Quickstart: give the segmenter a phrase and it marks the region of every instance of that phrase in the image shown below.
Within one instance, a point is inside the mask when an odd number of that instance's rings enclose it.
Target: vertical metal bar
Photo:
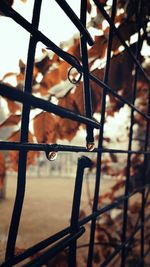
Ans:
[[[122,235],[121,240],[123,244],[126,240],[127,223],[128,211],[128,202],[129,202],[128,198],[127,198],[124,203],[123,212],[123,218],[122,231]],[[138,60],[140,52],[140,40],[141,42],[140,33],[140,29],[138,21],[139,19],[141,8],[141,0],[139,0],[137,6],[137,11],[136,18],[137,22],[138,40],[136,47],[136,59]],[[126,178],[125,187],[125,191],[124,196],[127,196],[129,192],[130,178],[131,159],[131,155],[128,154],[127,161]],[[131,150],[132,148],[133,131],[134,119],[134,111],[135,110],[131,109],[131,113],[130,118],[131,116],[130,122],[129,141],[128,146],[128,150]],[[134,79],[133,87],[132,104],[134,105],[136,97],[137,86],[138,70],[138,66],[136,65],[134,65],[135,74]],[[126,258],[125,247],[123,247],[121,257],[121,267],[124,267],[125,265]]]
[[[80,32],[84,37],[87,41],[90,46],[91,46],[95,43],[94,42],[92,38],[86,28],[87,27],[83,27],[86,26],[82,24],[82,21],[80,21],[76,14],[74,12],[69,5],[65,0],[55,0],[58,4],[63,10],[66,14],[71,20],[78,29]],[[83,0],[82,2],[84,2]]]
[[[80,39],[81,41],[81,51],[82,57],[83,75],[83,79],[84,103],[85,113],[87,117],[92,118],[92,109],[91,92],[89,82],[89,74],[88,60],[87,43],[84,35],[81,35]],[[90,150],[94,149],[94,140],[93,131],[93,127],[88,126],[86,127],[87,131],[86,144],[88,149]],[[87,5],[87,0],[81,1],[81,6],[80,15],[80,19],[85,28],[86,28],[86,23]]]
[[[24,198],[25,191],[26,177],[26,168],[27,156],[27,152],[24,151],[20,151],[19,154],[18,170],[17,187],[16,195],[13,212],[10,226],[7,244],[5,259],[7,260],[10,258],[14,256],[14,252],[17,236],[20,220],[22,209]],[[31,36],[30,38],[28,54],[26,73],[25,83],[25,87],[24,91],[30,93],[31,93],[32,89],[32,83],[33,71],[34,63],[35,51],[37,42],[35,38]],[[28,105],[23,105],[22,115],[21,128],[21,136],[20,138],[21,142],[27,142],[28,140],[29,117],[30,111],[30,106]],[[37,28],[39,23],[40,12],[42,0],[35,0],[34,5],[32,23],[33,26]]]
[[[141,265],[139,266],[144,267],[144,239],[145,241],[144,235],[145,231],[144,227],[145,219],[145,206],[146,200],[148,195],[145,196],[146,189],[144,188],[141,193],[141,202],[142,200],[141,209]],[[144,155],[143,169],[142,176],[142,186],[144,186],[145,185],[147,181],[146,180],[147,178],[146,173],[148,165],[148,155]],[[145,143],[144,147],[145,151],[147,151],[149,143],[149,132],[150,122],[148,121],[147,121],[145,137]],[[148,113],[146,114],[150,114],[150,87],[149,90],[149,96],[148,109]]]
[[[74,234],[79,231],[79,224],[78,224],[80,205],[83,181],[84,169],[88,167],[88,168],[92,166],[92,162],[88,157],[82,156],[82,157],[78,159],[77,171],[76,175],[76,179],[74,189],[74,194],[72,207],[71,222],[71,230],[72,234]],[[70,246],[69,251],[69,267],[76,267],[76,245],[77,241],[75,239]]]
[[[102,153],[98,153],[97,156],[97,164],[96,175],[95,188],[93,206],[92,210],[94,213],[97,209],[99,196],[100,183],[101,177],[101,167],[102,157]],[[102,100],[101,117],[101,127],[100,131],[99,138],[98,148],[101,149],[103,144],[104,124],[105,120],[106,102],[107,90],[103,90]],[[90,267],[92,266],[92,264],[94,248],[95,230],[96,226],[96,219],[93,219],[91,223],[90,238],[89,248],[88,255],[88,259],[87,266]],[[111,55],[111,51],[113,36],[113,30],[110,26],[108,43],[107,56],[105,71],[104,78],[104,83],[108,83],[108,76],[109,72]],[[116,12],[116,0],[113,0],[112,8],[112,12],[111,17],[114,22],[114,20]]]

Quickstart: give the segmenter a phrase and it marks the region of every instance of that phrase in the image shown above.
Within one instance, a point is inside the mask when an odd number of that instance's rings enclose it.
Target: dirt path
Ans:
[[[60,230],[69,225],[72,203],[74,184],[74,179],[50,178],[43,178],[37,179],[39,178],[31,178],[27,179],[26,192],[22,215],[20,225],[17,241],[17,248],[26,248],[44,239]],[[0,203],[0,250],[1,254],[0,257],[2,262],[8,232],[9,224],[11,216],[15,195],[16,185],[16,177],[11,177],[7,179],[7,183],[6,200]],[[90,214],[90,209],[88,208],[87,187],[85,181],[83,185],[82,198],[81,209],[87,210]],[[113,183],[106,181],[102,183],[102,190],[103,192]],[[90,188],[92,194],[93,192],[94,184],[94,180],[90,180]]]

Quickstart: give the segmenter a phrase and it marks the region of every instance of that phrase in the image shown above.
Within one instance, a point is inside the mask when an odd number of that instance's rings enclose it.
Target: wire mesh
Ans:
[[[123,214],[122,218],[121,235],[121,242],[115,246],[114,252],[107,256],[107,257],[99,266],[107,266],[114,260],[117,255],[120,255],[120,267],[125,266],[128,253],[134,243],[136,234],[140,231],[140,252],[138,266],[144,266],[144,259],[150,250],[144,251],[145,239],[144,226],[150,217],[145,215],[145,205],[148,198],[150,185],[146,179],[146,173],[148,162],[148,157],[150,153],[148,149],[149,135],[150,107],[150,101],[149,101],[147,114],[140,110],[135,104],[137,89],[137,78],[140,73],[149,84],[150,80],[139,60],[141,45],[141,28],[144,27],[140,19],[143,0],[133,1],[135,9],[135,16],[138,38],[134,51],[125,41],[121,35],[114,22],[116,13],[117,1],[113,1],[110,16],[105,10],[101,1],[97,0],[93,1],[110,26],[109,31],[106,61],[105,71],[103,80],[93,75],[89,70],[87,43],[91,46],[95,43],[86,28],[87,1],[81,1],[81,5],[80,20],[76,15],[69,5],[65,0],[56,1],[71,21],[78,29],[80,34],[81,50],[81,62],[75,57],[61,49],[46,36],[38,30],[42,0],[35,0],[33,14],[32,23],[30,23],[23,17],[6,3],[6,1],[0,0],[0,9],[5,15],[11,18],[18,24],[31,34],[29,45],[25,80],[24,91],[21,91],[8,85],[0,83],[0,95],[8,98],[8,99],[22,103],[21,137],[19,143],[0,141],[0,150],[15,150],[19,151],[17,190],[16,197],[9,232],[6,251],[5,262],[0,266],[13,266],[24,261],[23,260],[29,258],[29,262],[23,266],[41,266],[56,255],[65,248],[68,248],[68,266],[72,267],[76,265],[77,241],[85,232],[85,224],[90,223],[90,237],[88,247],[88,252],[87,267],[92,266],[94,253],[96,226],[97,221],[102,214],[106,213],[115,208],[121,206]],[[79,214],[82,191],[82,186],[85,168],[91,168],[92,162],[87,156],[82,156],[78,160],[73,199],[70,225],[66,228],[29,248],[19,255],[14,254],[24,199],[26,178],[27,151],[44,151],[49,159],[50,152],[55,152],[62,151],[76,153],[74,152],[92,153],[97,153],[96,168],[95,187],[91,214],[82,219],[79,219]],[[83,78],[84,95],[85,115],[81,115],[39,98],[32,95],[32,89],[33,71],[36,45],[39,41],[67,62],[81,74]],[[37,144],[28,142],[29,120],[30,110],[31,106],[60,116],[66,118],[85,124],[86,128],[86,147],[82,146],[78,146],[53,144]],[[103,144],[104,138],[104,131],[106,108],[106,101],[108,93],[131,109],[130,119],[128,149],[120,149],[104,148]],[[102,167],[102,156],[107,153],[114,154],[123,154],[127,155],[126,169],[125,190],[124,195],[120,197],[114,202],[108,204],[104,207],[99,207],[98,202],[99,202]],[[131,102],[126,99],[109,86],[109,77],[111,54],[114,35],[116,35],[133,62],[134,66],[133,90]],[[142,116],[146,123],[145,139],[143,149],[139,150],[132,149],[134,118],[135,112]],[[130,198],[140,192],[141,194],[141,207],[135,228],[131,235],[127,237],[127,224]],[[142,155],[144,156],[141,185],[132,191],[130,189],[131,164],[131,158],[133,154]],[[102,93],[101,119],[99,123],[93,118],[92,105],[92,100],[90,86],[90,81],[94,82]],[[94,129],[99,129],[99,135],[98,146],[94,148]],[[31,260],[31,256],[44,249],[46,250],[40,255]]]

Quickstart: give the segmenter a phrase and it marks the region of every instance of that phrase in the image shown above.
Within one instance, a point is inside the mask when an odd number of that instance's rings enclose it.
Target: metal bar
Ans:
[[[2,0],[0,2],[0,9],[7,15],[8,15],[14,20],[18,23],[25,29],[33,35],[37,40],[38,41],[40,41],[47,46],[54,52],[73,66],[80,72],[83,72],[82,67],[77,60],[77,59],[70,54],[62,50],[51,41],[48,38],[35,28],[26,20],[19,14],[10,7]],[[147,119],[150,119],[149,116],[147,116],[142,112],[135,107],[122,97],[119,95],[112,89],[106,85],[96,77],[94,75],[90,74],[89,73],[89,78],[94,81],[101,86],[106,89],[111,93],[118,99],[126,104],[132,108],[140,114]],[[149,78],[148,81],[149,83]]]
[[[140,230],[142,226],[142,224],[138,226],[134,229],[134,230],[132,234],[132,235],[129,236],[124,243],[122,243],[119,245],[118,246],[114,252],[99,266],[102,267],[108,266],[108,263],[120,253],[120,250],[121,252],[123,248],[128,249],[128,248],[134,240],[134,236],[136,235],[139,230],[140,232]],[[147,220],[149,220],[150,216],[149,217],[148,215]]]
[[[53,151],[62,152],[77,152],[94,153],[98,152],[99,153],[109,153],[128,154],[133,154],[142,155],[140,154],[150,155],[150,151],[140,150],[126,150],[116,149],[98,148],[93,149],[95,150],[89,151],[87,148],[80,146],[63,145],[59,144],[52,144],[52,145],[41,143],[35,144],[37,143],[22,143],[16,142],[0,141],[0,150],[18,150],[18,151],[22,150],[29,151],[29,150],[34,151],[42,151],[49,152]]]
[[[1,0],[0,5],[0,7],[2,11],[5,15],[7,15],[17,22],[20,25],[29,32],[39,41],[43,42],[46,46],[51,47],[52,50],[61,57],[65,60],[72,65],[76,65],[77,61],[76,59],[75,61],[71,54],[69,54],[66,52],[62,50],[51,41],[44,35],[30,24],[26,19],[22,17],[19,13],[14,10],[9,6],[2,0]],[[78,70],[79,65],[75,66]],[[70,61],[71,59],[72,63]]]
[[[150,120],[150,116],[148,116],[144,113],[141,111],[135,106],[125,99],[120,95],[116,93],[113,89],[108,86],[103,82],[93,75],[91,74],[89,74],[91,80],[93,81],[97,84],[102,87],[110,93],[119,100],[123,103],[126,104],[132,109],[138,113],[144,118],[147,120]]]
[[[84,37],[88,43],[88,44],[92,46],[94,43],[94,42],[91,36],[84,25],[82,20],[79,20],[79,18],[77,16],[66,1],[64,0],[55,0],[57,3],[70,19],[74,24],[80,32]]]
[[[85,37],[82,35],[80,36],[81,44],[81,53],[82,57],[83,75],[83,80],[84,98],[84,103],[85,115],[90,118],[92,118],[92,106],[91,91],[89,81],[89,77],[88,56],[87,45]],[[86,129],[87,133],[86,140],[86,144],[88,149],[91,150],[94,148],[94,143],[93,128],[89,126],[88,125]],[[86,27],[86,20],[87,4],[87,0],[85,1],[81,1],[80,16],[82,24]]]
[[[33,35],[38,40],[36,41],[40,41],[48,47],[55,53],[72,65],[80,71],[81,71],[81,67],[78,63],[77,65],[77,59],[75,58],[70,54],[66,52],[61,49],[50,40],[43,34],[35,28],[24,18],[17,12],[5,3],[4,0],[1,0],[0,3],[0,8],[4,14],[10,17],[25,29]],[[96,0],[94,0],[95,4],[99,6],[97,7],[101,10],[102,8],[102,13],[105,12],[103,13],[107,16],[106,21],[108,18],[108,20],[115,33],[116,31],[117,36],[120,36],[120,34],[115,26],[112,22],[109,16],[103,8],[103,6]],[[149,78],[146,73],[142,68],[142,67],[139,62],[137,62],[129,48],[126,44],[122,38],[122,37],[117,37],[121,40],[122,39],[122,43],[126,48],[129,53],[132,54],[133,59],[140,69],[142,69],[142,72],[144,76],[148,82],[150,81]]]
[[[96,220],[103,214],[116,208],[123,208],[123,216],[122,241],[114,246],[115,250],[100,266],[107,266],[121,252],[121,267],[125,267],[126,256],[130,248],[133,244],[135,234],[140,231],[140,246],[141,246],[139,266],[144,267],[144,257],[149,253],[150,249],[145,252],[144,247],[145,240],[144,235],[145,230],[143,225],[150,220],[150,214],[146,217],[144,211],[150,190],[150,183],[146,180],[148,161],[148,155],[150,155],[150,151],[148,151],[149,141],[150,101],[150,89],[149,92],[149,101],[147,114],[140,110],[135,105],[138,70],[142,73],[149,84],[150,80],[139,61],[139,48],[141,44],[140,36],[140,32],[143,26],[140,20],[140,16],[141,0],[138,1],[138,5],[136,5],[136,1],[132,1],[135,8],[134,12],[137,22],[138,41],[136,46],[136,54],[133,53],[132,46],[128,46],[114,23],[115,11],[117,4],[116,0],[113,3],[111,18],[107,13],[99,0],[94,0],[94,2],[110,25],[109,37],[107,51],[107,60],[104,75],[104,80],[102,81],[89,72],[88,64],[87,41],[91,46],[94,42],[86,28],[86,18],[87,0],[81,2],[81,7],[80,20],[76,15],[69,5],[65,0],[55,0],[78,29],[81,35],[82,66],[77,58],[59,48],[59,47],[38,30],[41,1],[35,0],[32,23],[30,23],[18,13],[14,10],[3,0],[0,0],[0,8],[3,13],[7,15],[31,34],[28,55],[25,84],[25,93],[10,86],[0,84],[0,95],[8,97],[9,99],[21,102],[23,105],[20,142],[0,142],[0,150],[15,150],[19,151],[19,165],[17,191],[8,240],[6,255],[6,260],[0,267],[9,267],[17,264],[28,258],[38,252],[41,253],[38,257],[23,266],[40,267],[56,255],[65,248],[69,246],[69,267],[76,267],[76,259],[77,239],[83,234],[85,230],[82,226],[91,222],[91,226],[89,250],[87,266],[92,267]],[[75,183],[70,226],[62,230],[29,248],[23,253],[17,256],[14,255],[14,251],[22,208],[25,190],[27,151],[44,151],[46,154],[52,151],[80,152],[89,153],[88,147],[53,144],[54,145],[28,143],[28,127],[29,123],[30,105],[55,114],[62,117],[77,121],[86,125],[87,133],[87,142],[94,142],[93,133],[93,129],[96,128],[100,130],[98,148],[92,149],[91,153],[97,153],[97,162],[95,188],[93,206],[92,212],[83,219],[79,221],[79,214],[84,168],[91,167],[92,161],[85,157],[79,158]],[[31,95],[34,58],[36,45],[39,40],[60,57],[78,70],[80,74],[83,73],[83,80],[85,95],[85,117],[71,111]],[[112,94],[117,99],[131,108],[131,116],[128,149],[108,149],[103,147],[105,114],[106,104],[106,97],[108,93]],[[125,194],[102,208],[98,208],[99,189],[101,178],[101,171],[102,157],[103,153],[115,153],[127,155],[127,171],[125,187]],[[111,55],[112,42],[114,34],[117,36],[131,57],[134,63],[135,76],[134,78],[132,102],[127,101],[108,85],[109,70]],[[141,193],[141,198],[142,202],[140,211],[134,230],[128,238],[126,235],[127,226],[128,204],[129,199],[137,193]],[[134,112],[140,114],[147,123],[143,150],[132,150],[134,116]],[[143,155],[144,159],[142,177],[142,185],[130,192],[129,185],[131,179],[130,175],[131,159],[131,154]],[[101,122],[99,123],[92,118],[91,96],[89,82],[93,81],[103,90],[102,103]],[[42,254],[41,250],[46,249],[46,251]],[[140,218],[142,223],[139,224]]]
[[[77,59],[70,54],[62,50],[51,41],[48,38],[35,28],[26,20],[18,13],[15,11],[10,7],[2,0],[0,2],[0,8],[5,14],[9,16],[18,23],[25,29],[33,35],[38,40],[36,41],[40,41],[47,46],[54,52],[73,66],[80,72],[83,72],[82,67],[77,60]],[[106,89],[110,92],[118,99],[126,104],[132,108],[140,114],[147,119],[150,119],[148,115],[147,117],[143,112],[140,111],[126,100],[110,88],[97,78],[91,74],[89,74],[90,79],[94,81],[101,86]],[[149,83],[149,79],[147,79],[148,81]],[[146,72],[145,75],[143,76],[146,76]]]
[[[141,227],[142,226],[138,226],[134,231],[134,233],[124,242],[120,244],[122,245],[119,245],[113,253],[99,266],[102,267],[108,266],[108,265],[112,259],[113,259],[125,248],[127,249],[131,242],[132,244],[133,240],[134,237],[140,229]]]
[[[71,244],[75,240],[81,236],[85,231],[84,227],[82,227],[74,234],[70,234],[70,235],[59,242],[51,248],[49,249],[40,256],[28,263],[22,266],[27,267],[40,267],[47,262],[61,251]]]
[[[113,202],[113,203],[110,204],[105,206],[106,207],[101,208],[89,215],[85,218],[82,220],[82,224],[88,223],[89,222],[93,219],[95,218],[95,219],[104,213],[109,211],[120,206],[125,201],[126,201],[127,198],[130,198],[136,194],[141,192],[144,187],[141,187],[137,190],[136,190],[132,193],[125,197],[121,197]],[[146,187],[150,188],[150,184],[146,184],[145,189]]]
[[[69,119],[78,121],[78,122],[93,126],[95,128],[99,129],[100,125],[100,124],[93,119],[87,118],[81,115],[75,113],[69,110],[62,107],[56,105],[47,101],[31,95],[29,93],[20,91],[10,86],[7,86],[3,84],[0,84],[0,95],[4,96],[12,100],[17,101],[24,104],[25,105],[31,105],[37,108],[43,109],[45,111],[51,112],[55,114],[64,118],[64,117]]]
[[[11,18],[17,23],[21,26],[27,31],[35,38],[37,42],[39,41],[43,43],[47,48],[48,49],[52,50],[55,53],[60,57],[66,61],[70,64],[74,66],[77,70],[81,71],[81,67],[79,62],[75,57],[59,48],[58,46],[43,34],[35,27],[30,23],[22,16],[7,4],[3,1],[5,0],[1,0],[0,3],[0,8],[3,13]]]
[[[51,112],[62,117],[66,117],[68,118],[68,113],[69,111],[71,118],[70,119],[74,117],[75,119],[74,113],[69,110],[66,109],[49,102],[39,98],[31,95],[25,92],[20,91],[19,88],[17,89],[11,86],[5,85],[7,84],[0,83],[0,95],[1,95],[10,99],[11,100],[17,101],[21,103],[28,103],[33,106],[44,110],[50,112]],[[147,115],[141,111],[128,101],[126,100],[115,92],[115,91],[101,81],[96,77],[90,74],[89,75],[91,79],[92,80],[109,92],[115,97],[125,104],[126,104],[131,108],[138,113],[144,118],[147,120],[150,120],[150,116]],[[90,120],[90,119],[80,115],[76,114],[77,116],[86,118],[85,119],[86,120]],[[66,112],[64,111],[68,111],[68,112]]]
[[[14,265],[30,256],[34,255],[34,254],[52,244],[60,239],[64,237],[68,234],[71,233],[71,229],[70,226],[50,237],[27,249],[26,251],[19,255],[14,257],[13,259],[7,261],[3,264],[0,266],[3,267],[10,266],[10,262],[13,266]],[[90,222],[93,218],[97,218],[101,215],[121,205],[127,198],[131,198],[132,197],[136,194],[140,192],[144,189],[144,187],[140,187],[125,197],[123,196],[116,200],[112,203],[104,207],[99,209],[95,212],[90,214],[80,221],[79,220],[79,225],[80,227]],[[146,187],[150,188],[150,184],[146,184],[145,187],[146,189]],[[148,220],[150,219],[150,215],[145,219]]]
[[[150,83],[150,79],[149,77],[143,69],[141,65],[130,49],[130,48],[126,43],[124,39],[123,39],[121,34],[120,34],[118,30],[114,24],[112,20],[113,19],[109,17],[109,16],[105,10],[103,6],[100,2],[99,0],[93,0],[96,5],[102,14],[109,24],[110,26],[113,30],[121,42],[122,44],[125,48],[131,57],[132,59],[139,69],[144,76],[147,82]]]
[[[95,186],[94,196],[93,205],[92,211],[94,212],[97,210],[99,195],[100,186],[101,176],[102,155],[102,153],[98,153],[97,156],[97,162]],[[98,146],[99,149],[102,149],[103,144],[104,124],[105,120],[106,102],[107,90],[103,90],[102,100],[101,117],[101,122],[100,120],[101,127],[99,135]],[[94,218],[91,223],[90,234],[90,239],[88,255],[88,259],[87,266],[90,267],[92,266],[93,257],[94,249],[95,230],[96,226],[96,221]],[[108,45],[107,56],[105,72],[104,77],[104,83],[107,84],[108,82],[108,77],[110,65],[111,51],[113,36],[112,28],[110,28],[109,34]],[[113,0],[112,9],[112,15],[111,13],[112,20],[114,20],[116,11],[116,0]]]
[[[122,234],[121,239],[123,243],[124,243],[126,239],[126,235],[128,218],[127,212],[128,214],[128,198],[124,203],[123,215]],[[128,195],[130,183],[130,177],[131,159],[131,154],[128,154],[127,161],[126,175],[125,190],[124,194],[127,195]],[[129,135],[128,150],[132,150],[132,142],[133,134],[134,116],[134,111],[132,108],[130,116],[130,126]],[[134,68],[135,72],[133,88],[132,103],[134,105],[136,98],[137,84],[138,74],[138,70],[139,70],[137,65],[136,64]],[[137,60],[138,60],[140,53],[140,40],[141,40],[139,27],[137,27],[138,35],[138,41],[136,47],[136,54],[135,56]],[[121,260],[121,267],[124,267],[126,259],[125,248],[122,249]],[[137,6],[138,4],[138,16],[136,16],[136,18],[137,20],[140,15],[141,11],[141,1],[138,1]]]
[[[139,267],[144,266],[144,259],[147,255],[148,257],[148,255],[150,252],[150,246],[144,254],[144,256],[145,257],[141,258],[137,266],[135,267]]]
[[[145,239],[144,235],[145,231],[144,227],[145,217],[145,207],[146,201],[148,197],[148,193],[146,197],[145,196],[145,188],[143,188],[141,198],[142,203],[141,206],[141,220],[142,224],[141,231],[141,259],[143,258],[144,260],[144,243]],[[146,154],[144,154],[144,159],[142,173],[142,180],[141,182],[143,187],[147,182],[147,176],[146,174],[148,166],[148,158]],[[146,151],[148,150],[149,142],[150,125],[148,120],[147,122],[145,136],[145,141],[144,150]],[[149,95],[148,112],[148,116],[150,113],[150,87],[149,89]],[[144,262],[142,262],[141,265],[141,267],[144,267]]]
[[[148,190],[145,197],[144,198],[144,202],[143,200],[144,206],[145,206],[148,199],[148,196],[150,191],[150,187],[146,188],[148,186],[143,185],[145,186],[142,186],[141,191],[141,197],[144,191],[144,194],[147,188]],[[138,216],[136,223],[135,222],[135,226],[136,228],[139,223],[142,216],[142,208],[141,206],[141,211]],[[143,227],[144,223],[143,221],[142,227],[141,228],[142,228]],[[142,229],[141,230],[142,233],[142,230]],[[144,170],[144,167],[143,168]],[[141,234],[143,233],[140,234],[143,235]]]
[[[92,161],[88,158],[84,156],[83,156],[78,159],[77,171],[74,189],[74,194],[72,206],[71,223],[70,225],[72,234],[76,233],[77,232],[79,228],[79,224],[78,222],[79,218],[79,214],[81,197],[83,180],[84,170],[86,168],[90,168],[92,165]],[[71,243],[69,249],[69,262],[68,266],[71,267],[76,267],[76,253],[77,243],[75,239],[74,242]]]
[[[20,151],[19,156],[18,170],[17,187],[16,195],[11,222],[9,230],[5,259],[13,258],[14,254],[15,245],[19,226],[21,215],[24,198],[25,191],[26,177],[26,170],[27,152],[25,151]],[[33,74],[34,60],[36,45],[36,40],[31,35],[30,40],[28,54],[27,65],[25,83],[25,88],[24,90],[30,94],[32,90],[32,78]],[[21,128],[21,142],[27,142],[28,140],[28,136],[29,118],[30,108],[29,104],[25,104],[27,105],[23,105],[22,117]],[[34,5],[32,23],[34,27],[38,27],[40,14],[41,5],[42,1],[35,0]]]
[[[32,256],[43,249],[51,245],[60,239],[66,236],[71,233],[71,231],[70,227],[68,227],[58,232],[57,233],[38,243],[27,249],[22,253],[13,257],[13,259],[10,259],[6,261],[1,265],[0,266],[3,267],[16,265],[18,263]]]

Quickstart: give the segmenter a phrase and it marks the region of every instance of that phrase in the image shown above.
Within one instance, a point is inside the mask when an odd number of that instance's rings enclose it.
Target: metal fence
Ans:
[[[19,143],[7,142],[0,142],[0,150],[15,150],[19,151],[17,191],[9,232],[6,251],[5,262],[0,266],[13,266],[28,258],[30,261],[23,266],[41,266],[58,254],[61,251],[68,247],[68,266],[72,267],[76,265],[77,241],[85,232],[85,224],[91,222],[87,264],[88,267],[92,266],[94,247],[94,241],[97,219],[103,214],[121,205],[123,209],[122,226],[122,236],[120,244],[117,245],[113,253],[108,256],[106,260],[102,262],[100,266],[108,266],[118,254],[121,258],[120,267],[125,266],[127,254],[137,232],[141,232],[139,259],[138,266],[144,266],[144,259],[150,250],[144,251],[144,228],[145,222],[150,218],[145,216],[144,210],[149,191],[149,185],[146,179],[147,158],[149,154],[148,147],[149,126],[150,116],[150,103],[149,105],[147,115],[135,106],[137,78],[139,72],[149,84],[149,78],[139,62],[140,31],[141,27],[140,22],[140,9],[142,1],[136,1],[135,17],[138,21],[137,24],[138,40],[135,54],[124,40],[113,22],[116,10],[116,0],[113,1],[111,18],[107,13],[99,0],[93,1],[110,26],[108,41],[107,58],[103,82],[88,71],[87,43],[92,46],[94,42],[86,28],[86,14],[87,10],[86,1],[81,1],[81,14],[79,19],[65,0],[56,1],[80,32],[81,50],[82,63],[81,63],[74,57],[60,48],[50,40],[43,33],[38,30],[41,4],[42,0],[35,0],[33,14],[32,23],[30,23],[18,13],[14,10],[3,0],[0,0],[0,9],[4,14],[12,19],[31,34],[29,46],[24,90],[23,92],[5,84],[0,83],[0,95],[23,104],[21,128],[21,137]],[[70,225],[66,228],[29,248],[24,252],[18,255],[14,255],[15,247],[25,192],[26,170],[27,152],[31,150],[34,151],[44,151],[49,159],[53,157],[57,151],[81,152],[85,155],[78,159],[73,199]],[[80,115],[32,95],[32,83],[34,60],[36,46],[39,41],[76,69],[83,77],[85,105],[85,116]],[[53,145],[28,143],[29,114],[31,106],[76,121],[86,125],[87,138],[86,136],[87,147],[51,144]],[[103,147],[103,139],[106,105],[106,97],[108,93],[131,108],[131,114],[128,149],[124,150],[120,149],[107,149]],[[104,207],[99,208],[98,203],[101,178],[101,163],[103,153],[114,153],[127,155],[125,190],[124,196]],[[131,102],[127,100],[110,87],[108,83],[109,72],[111,53],[111,49],[114,33],[122,44],[134,63],[134,71],[133,94]],[[80,220],[79,215],[82,186],[84,175],[84,169],[92,167],[92,162],[85,154],[90,151],[97,154],[96,174],[95,183],[95,190],[93,198],[93,205],[91,214]],[[129,199],[139,191],[141,194],[141,209],[139,219],[140,224],[135,228],[133,233],[127,237],[127,228],[128,206]],[[129,190],[131,159],[132,154],[137,154],[144,155],[143,179],[142,184],[139,188],[132,192]],[[144,150],[140,151],[132,150],[132,142],[134,119],[135,112],[139,114],[146,122],[145,143]],[[100,123],[96,122],[92,117],[91,97],[89,81],[93,81],[102,91],[102,98],[101,119]],[[93,131],[95,128],[100,130],[98,147],[93,149],[94,138]],[[44,249],[43,253],[32,259],[29,257]]]

